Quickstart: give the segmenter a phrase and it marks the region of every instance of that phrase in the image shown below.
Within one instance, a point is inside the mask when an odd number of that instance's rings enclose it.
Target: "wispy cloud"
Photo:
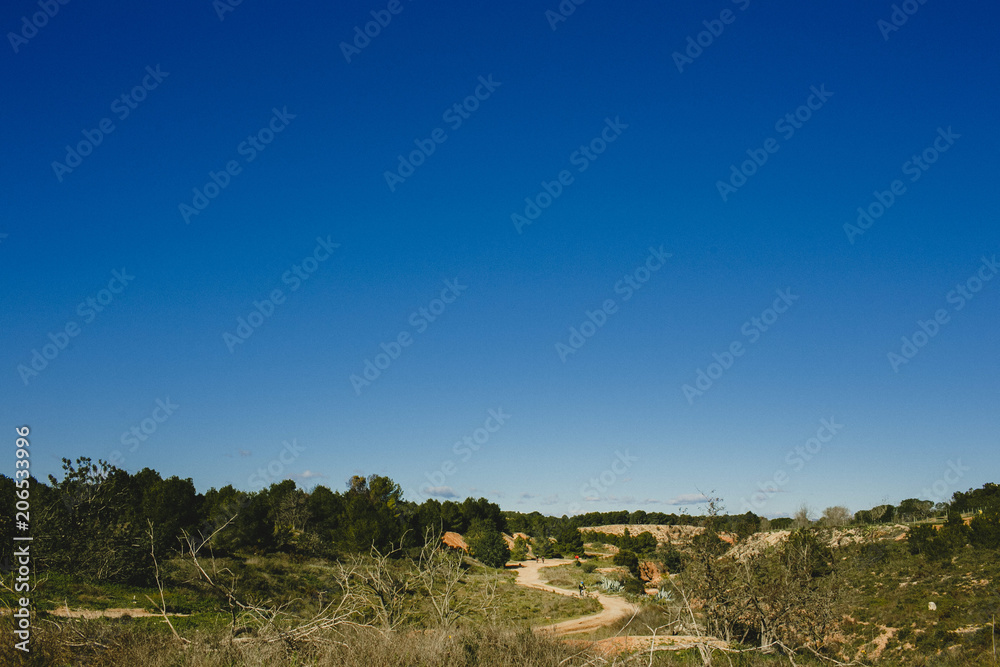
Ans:
[[[307,469],[301,473],[293,474],[289,475],[290,478],[297,479],[307,480],[315,478],[324,478],[328,477],[325,474],[313,471]]]
[[[447,498],[455,498],[458,496],[450,486],[440,486],[436,487],[424,487],[423,492],[429,496]]]
[[[695,504],[710,501],[709,497],[702,493],[689,493],[687,494],[681,494],[665,501],[665,504],[675,506]]]

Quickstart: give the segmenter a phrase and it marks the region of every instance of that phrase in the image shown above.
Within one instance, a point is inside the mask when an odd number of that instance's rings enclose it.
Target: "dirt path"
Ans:
[[[622,598],[589,592],[590,596],[595,597],[604,609],[598,613],[537,628],[540,630],[557,636],[591,631],[609,625],[620,617],[633,614],[636,607]],[[522,562],[522,567],[517,569],[517,584],[527,587],[568,596],[576,596],[577,592],[556,587],[543,583],[540,576],[540,569],[544,567],[552,567],[573,562],[569,559],[549,559],[544,563],[529,561]]]
[[[557,636],[561,636],[592,631],[609,625],[624,616],[630,616],[637,610],[636,606],[619,597],[591,593],[589,594],[598,600],[603,608],[602,612],[537,628],[535,630]],[[645,636],[613,637],[592,643],[602,652],[608,654],[614,654],[626,651],[648,650],[652,647],[656,650],[677,650],[689,648],[699,645],[706,645],[716,648],[725,648],[727,644],[713,637],[675,636]],[[540,576],[540,569],[544,567],[552,567],[574,562],[568,559],[549,559],[544,563],[525,560],[516,571],[518,585],[568,596],[576,596],[577,592],[556,587],[543,583]]]
[[[65,606],[47,612],[52,615],[69,618],[79,618],[92,619],[104,617],[111,618],[118,618],[124,616],[129,616],[134,618],[145,617],[157,617],[162,618],[162,614],[158,612],[150,612],[144,609],[138,608],[111,608],[100,610],[82,609],[72,610]],[[188,616],[188,614],[174,613],[168,613],[167,616]]]

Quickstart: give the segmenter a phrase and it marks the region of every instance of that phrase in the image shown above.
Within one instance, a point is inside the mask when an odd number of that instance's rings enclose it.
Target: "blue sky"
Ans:
[[[908,4],[905,24],[890,3],[686,2],[629,6],[590,0],[559,21],[556,1],[440,7],[418,1],[273,4],[192,2],[98,7],[72,2],[45,18],[38,3],[16,0],[0,18],[8,43],[2,75],[7,96],[0,222],[3,422],[32,427],[35,475],[59,472],[61,457],[89,456],[192,478],[200,491],[230,483],[246,489],[283,478],[340,488],[352,473],[390,475],[411,499],[486,496],[508,509],[558,514],[607,509],[697,510],[699,494],[715,492],[731,510],[774,516],[841,503],[855,509],[997,481],[999,280],[992,280],[1000,242],[996,221],[997,8],[977,2]],[[345,49],[369,21],[388,18],[367,42]],[[881,215],[852,232],[860,207]]]

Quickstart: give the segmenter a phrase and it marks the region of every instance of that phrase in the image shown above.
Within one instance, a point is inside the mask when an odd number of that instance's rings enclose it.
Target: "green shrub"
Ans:
[[[626,550],[620,550],[612,559],[613,564],[626,567],[633,576],[638,577],[639,575],[639,561],[637,555],[633,552]]]
[[[582,568],[584,573],[593,573],[597,568],[597,563],[590,561],[582,564]]]
[[[633,595],[645,595],[645,590],[643,584],[639,579],[632,577],[627,577],[623,579],[624,592]]]

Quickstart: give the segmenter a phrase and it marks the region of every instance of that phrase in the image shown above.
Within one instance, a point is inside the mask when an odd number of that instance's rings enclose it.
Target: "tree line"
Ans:
[[[484,498],[440,502],[434,498],[418,504],[404,500],[400,486],[387,476],[352,476],[343,492],[320,485],[307,492],[288,479],[252,493],[228,486],[198,494],[190,478],[164,477],[148,467],[132,474],[107,462],[81,457],[74,462],[64,458],[62,480],[50,475],[48,484],[32,478],[31,493],[33,552],[38,570],[72,574],[91,580],[144,585],[153,582],[152,552],[163,558],[180,549],[182,538],[189,537],[196,546],[210,539],[214,554],[284,552],[337,559],[347,555],[375,550],[413,556],[419,552],[428,529],[436,533],[453,531],[467,535],[491,563],[507,556],[501,534],[508,529],[500,507]],[[8,573],[12,566],[13,513],[0,513],[0,564]],[[0,496],[13,502],[15,487],[12,479],[0,474]]]
[[[810,523],[804,509],[794,518],[768,520],[751,513],[727,516],[711,505],[706,516],[638,511],[593,512],[569,517],[504,511],[484,498],[442,502],[431,498],[419,504],[404,499],[399,485],[386,476],[351,476],[342,492],[320,485],[307,492],[288,479],[252,493],[228,486],[198,494],[191,479],[163,476],[148,467],[132,474],[104,461],[80,457],[75,462],[64,458],[62,480],[50,475],[47,484],[32,478],[31,495],[35,562],[41,571],[61,572],[99,581],[146,584],[153,580],[152,554],[168,556],[180,547],[182,537],[198,544],[210,539],[215,554],[284,552],[335,559],[372,550],[414,557],[422,547],[428,530],[437,533],[453,531],[464,535],[473,556],[494,567],[502,566],[510,553],[500,533],[525,533],[531,539],[515,543],[515,555],[522,556],[530,543],[533,554],[545,557],[583,555],[582,527],[615,524],[688,525],[710,527],[712,534],[729,533],[742,538],[759,530],[804,527]],[[897,506],[883,505],[851,515],[843,508],[828,508],[820,525],[851,522],[855,525],[924,518],[944,508],[952,513],[944,531],[916,526],[912,547],[933,557],[943,557],[962,544],[985,545],[999,541],[1000,486],[988,483],[980,489],[954,493],[951,503],[936,505],[926,500],[906,499]],[[651,534],[635,531],[622,536],[588,535],[588,539],[608,542],[633,553],[653,555],[658,548]],[[0,566],[8,573],[12,567],[13,512],[0,513]],[[14,499],[13,479],[0,474],[0,497]],[[673,549],[657,554],[669,571],[681,565]],[[981,511],[971,527],[963,525],[959,512]]]

